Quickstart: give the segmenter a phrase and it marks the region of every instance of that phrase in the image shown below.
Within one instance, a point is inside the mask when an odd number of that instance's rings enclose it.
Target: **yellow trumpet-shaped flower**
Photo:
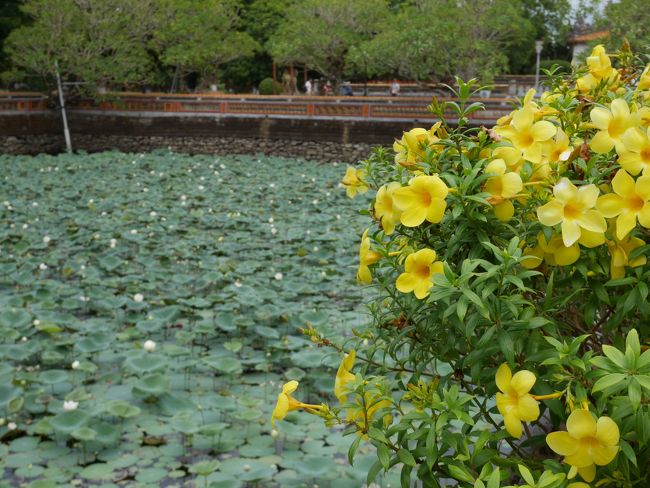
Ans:
[[[374,206],[375,215],[380,221],[385,234],[389,235],[393,233],[395,229],[395,225],[399,222],[401,212],[394,203],[393,198],[394,192],[402,186],[396,182],[392,182],[387,185],[382,186],[377,193]]]
[[[355,381],[355,375],[351,371],[355,361],[356,355],[355,351],[353,350],[348,354],[346,354],[341,362],[336,375],[334,389],[335,396],[337,397],[340,402],[346,402],[348,385]]]
[[[576,188],[567,178],[563,178],[554,186],[553,193],[555,198],[537,209],[538,220],[544,225],[549,226],[561,225],[562,238],[565,246],[569,247],[579,240],[581,236],[581,229],[599,233],[604,233],[606,229],[606,223],[604,218],[598,211],[593,209],[598,198],[599,190],[595,185],[591,184]]]
[[[589,71],[586,75],[578,79],[576,84],[579,91],[584,92],[594,89],[604,80],[609,84],[614,83],[618,78],[618,72],[612,67],[610,58],[607,54],[603,45],[598,45],[593,48],[591,55],[587,57],[586,61]]]
[[[405,272],[400,275],[396,282],[396,287],[400,292],[407,293],[413,292],[418,299],[422,299],[429,295],[429,290],[433,285],[432,277],[436,273],[444,273],[443,263],[436,260],[436,251],[429,249],[422,249],[414,253],[408,255],[405,261]]]
[[[604,217],[611,218],[616,217],[616,237],[621,241],[636,225],[637,219],[642,226],[650,229],[650,175],[639,177],[636,181],[624,170],[618,170],[612,181],[612,186],[614,193],[607,194],[600,197],[597,202],[597,208]]]
[[[543,147],[543,156],[546,161],[550,163],[563,162],[567,161],[571,154],[573,149],[570,145],[570,141],[567,135],[562,129],[558,128],[555,137],[549,140]]]
[[[492,195],[487,200],[494,208],[495,214],[498,219],[502,221],[507,221],[511,219],[514,213],[514,206],[510,200],[518,195],[523,189],[523,183],[519,174],[514,172],[506,172],[507,169],[505,161],[501,159],[495,159],[488,164],[485,169],[486,173],[493,173],[495,176],[488,178],[485,184],[485,190]]]
[[[597,419],[587,410],[579,409],[573,411],[568,418],[566,425],[567,431],[553,432],[546,436],[546,442],[551,449],[558,454],[564,456],[564,461],[572,467],[573,475],[577,471],[585,481],[590,482],[595,478],[595,466],[604,466],[613,461],[619,451],[619,429],[617,425],[611,418],[603,416]]]
[[[348,167],[344,176],[341,182],[346,189],[346,193],[348,197],[353,198],[355,197],[357,193],[362,194],[368,191],[369,187],[365,181],[365,171],[362,169],[357,169],[353,167]]]
[[[505,161],[506,165],[510,171],[519,172],[525,161],[522,156],[521,151],[511,146],[499,146],[492,151],[492,155],[494,159],[501,159]]]
[[[508,365],[504,363],[498,368],[495,379],[500,392],[496,393],[496,402],[498,410],[503,417],[506,429],[511,436],[518,438],[522,436],[522,421],[534,421],[539,417],[540,413],[538,402],[529,392],[537,380],[535,376],[531,371],[523,370],[517,372],[513,375]]]
[[[435,133],[442,123],[438,122],[428,130],[421,128],[416,128],[404,133],[400,141],[396,140],[393,145],[393,148],[396,153],[395,158],[395,162],[407,168],[411,168],[417,163],[422,161],[425,155],[427,147],[439,140]]]
[[[514,112],[510,125],[496,128],[496,132],[500,135],[508,139],[517,150],[522,154],[523,158],[533,163],[540,163],[542,158],[542,143],[552,138],[555,134],[557,129],[551,122],[545,121],[541,121],[535,122],[535,115],[533,110],[529,105]]]
[[[617,150],[619,155],[618,161],[621,166],[632,175],[636,175],[642,172],[645,174],[650,174],[650,128],[643,130],[636,128],[631,128],[626,131],[621,138],[622,144]]]
[[[372,275],[369,266],[377,262],[382,258],[381,254],[375,251],[371,250],[371,242],[368,236],[368,228],[363,233],[359,250],[359,265],[357,275],[358,282],[368,284],[372,282]]]
[[[393,202],[401,212],[400,218],[400,222],[407,227],[415,227],[423,223],[425,220],[432,223],[439,223],[443,218],[446,207],[446,203],[445,199],[450,191],[443,181],[436,175],[420,175],[415,177],[410,181],[408,186],[394,190],[393,195]]]
[[[295,392],[299,385],[298,381],[292,380],[283,385],[281,393],[278,396],[276,405],[272,413],[271,423],[274,428],[276,420],[283,420],[286,416],[288,412],[304,408],[310,413],[314,413],[314,412],[322,409],[322,405],[313,405],[300,402],[290,395]]]
[[[628,236],[621,240],[615,238],[611,241],[607,241],[609,252],[611,257],[610,264],[610,275],[612,279],[620,279],[625,277],[625,267],[636,267],[645,265],[648,262],[646,256],[642,255],[629,260],[629,255],[633,250],[646,244],[642,239],[635,237]]]
[[[525,248],[523,257],[521,263],[525,268],[532,269],[536,268],[543,262],[551,266],[567,266],[576,262],[580,256],[580,249],[577,242],[568,247],[564,245],[562,238],[555,234],[548,242],[541,231],[537,237],[537,245],[532,248]]]
[[[626,101],[620,98],[612,101],[609,109],[602,107],[594,107],[590,113],[591,121],[598,131],[591,140],[589,144],[591,149],[595,152],[602,154],[607,153],[615,147],[618,149],[624,150],[624,146],[622,142],[622,137],[627,130],[638,124],[638,114],[632,114]]]

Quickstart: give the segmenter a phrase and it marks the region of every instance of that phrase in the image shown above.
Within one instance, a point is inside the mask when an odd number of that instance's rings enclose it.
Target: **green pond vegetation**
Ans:
[[[292,414],[278,426],[278,436],[271,435],[270,414],[283,381],[299,379],[301,400],[332,401],[334,377],[340,358],[334,351],[315,347],[298,329],[311,324],[327,336],[340,337],[365,324],[362,293],[355,281],[361,218],[339,185],[344,166],[258,156],[189,156],[160,151],[147,154],[110,153],[28,157],[0,155],[0,486],[39,488],[75,486],[196,487],[316,486],[360,487],[376,455],[362,450],[350,467],[345,454],[352,440],[308,415]],[[379,481],[384,486],[399,484],[391,475]]]

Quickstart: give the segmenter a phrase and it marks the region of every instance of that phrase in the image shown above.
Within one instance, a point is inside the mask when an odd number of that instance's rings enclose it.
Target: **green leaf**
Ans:
[[[358,436],[357,437],[353,442],[348,450],[348,463],[352,466],[354,463],[354,457],[362,439],[362,437]]]
[[[640,385],[636,379],[634,377],[629,381],[628,390],[628,395],[634,412],[637,411],[641,403],[642,394]]]
[[[496,467],[488,479],[487,488],[499,488],[500,486],[500,468]]]
[[[388,447],[384,444],[377,444],[377,454],[383,468],[386,470],[389,468],[390,462],[390,453]]]
[[[400,448],[397,453],[398,457],[404,464],[409,466],[414,467],[417,465],[416,461],[411,452],[406,449],[402,448]]]
[[[593,393],[610,388],[616,386],[615,391],[625,388],[627,384],[626,378],[629,377],[625,374],[619,373],[615,373],[613,374],[609,374],[602,377],[595,383],[592,389]]]
[[[626,362],[625,355],[621,351],[614,347],[610,345],[603,345],[602,348],[605,355],[615,364],[625,371],[626,368]]]
[[[458,466],[454,464],[450,464],[448,467],[449,472],[452,477],[457,480],[462,481],[469,483],[472,483],[474,480],[473,476],[468,472],[467,468]]]
[[[529,469],[523,465],[519,464],[518,469],[525,482],[533,487],[536,483],[534,478],[531,473]]]

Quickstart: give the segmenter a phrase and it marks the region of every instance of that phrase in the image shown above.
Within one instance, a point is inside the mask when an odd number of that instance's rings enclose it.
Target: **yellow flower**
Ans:
[[[611,61],[608,55],[606,54],[605,49],[602,45],[598,45],[593,48],[591,55],[586,60],[589,71],[586,75],[578,79],[576,83],[579,91],[584,92],[594,89],[604,80],[609,84],[614,83],[618,77],[618,73],[611,65]]]
[[[544,225],[549,226],[561,225],[562,238],[565,246],[569,247],[579,240],[581,236],[581,229],[599,233],[604,233],[606,229],[606,223],[604,217],[597,211],[592,209],[596,203],[599,192],[598,188],[592,184],[582,186],[578,189],[566,178],[562,178],[554,187],[553,191],[555,198],[537,209],[538,220]]]
[[[511,436],[518,438],[522,436],[522,421],[534,421],[539,417],[540,413],[538,403],[533,396],[529,392],[537,380],[535,376],[531,371],[523,370],[519,371],[513,375],[508,365],[504,363],[498,368],[495,379],[500,392],[496,393],[496,402],[498,410],[503,417],[506,429]]]
[[[611,218],[616,217],[616,236],[620,241],[636,226],[637,218],[642,226],[650,229],[650,175],[639,177],[636,181],[623,169],[617,172],[612,181],[612,186],[614,193],[607,194],[600,197],[597,202],[597,208],[604,217]]]
[[[625,277],[625,267],[636,267],[645,265],[648,262],[646,256],[642,255],[630,260],[629,256],[632,251],[637,248],[646,245],[642,239],[635,237],[628,236],[622,240],[615,238],[607,243],[611,258],[610,265],[610,273],[611,279],[620,279]]]
[[[394,232],[395,226],[399,221],[401,213],[399,209],[394,205],[393,198],[393,193],[402,186],[396,182],[392,182],[387,185],[382,186],[377,193],[374,206],[375,215],[380,221],[386,235],[390,235]]]
[[[362,169],[356,169],[353,167],[348,167],[345,175],[342,180],[342,183],[346,190],[347,197],[354,198],[357,193],[362,194],[368,191],[368,186],[364,179],[365,177],[365,171]]]
[[[638,128],[631,128],[626,131],[621,138],[622,146],[617,149],[619,156],[618,162],[626,171],[635,176],[641,172],[650,174],[650,127],[645,131]]]
[[[598,131],[591,140],[589,144],[591,149],[595,152],[602,154],[607,153],[615,147],[623,149],[622,137],[626,130],[637,125],[638,121],[638,116],[630,113],[629,107],[626,101],[620,98],[612,101],[609,109],[602,107],[594,107],[590,113],[591,121]]]
[[[443,273],[443,263],[436,260],[436,251],[429,249],[422,249],[414,253],[408,255],[405,261],[405,272],[400,275],[396,282],[396,287],[400,292],[407,293],[413,292],[418,299],[422,299],[429,295],[429,290],[433,285],[432,278],[434,273]]]
[[[366,229],[362,236],[359,252],[359,265],[357,275],[358,282],[368,284],[373,280],[369,266],[379,261],[382,257],[380,253],[370,250],[371,242],[368,236],[368,229]]]
[[[400,141],[396,140],[393,145],[393,148],[396,153],[395,158],[395,162],[405,167],[410,168],[419,162],[423,160],[426,152],[426,148],[439,140],[435,133],[441,125],[441,121],[432,126],[428,131],[422,128],[416,128],[404,133]]]
[[[618,454],[619,430],[617,425],[611,418],[603,416],[596,421],[593,415],[587,410],[579,409],[573,411],[568,418],[566,423],[567,431],[553,432],[546,436],[546,442],[553,451],[565,457],[564,461],[572,467],[573,476],[578,472],[585,481],[590,482],[595,478],[596,465],[601,466],[609,464]]]
[[[353,349],[349,354],[345,355],[338,369],[335,380],[334,392],[339,401],[343,403],[346,402],[347,392],[347,388],[350,383],[354,382],[356,376],[350,372],[354,364],[356,354]]]
[[[519,174],[512,172],[506,172],[507,167],[505,161],[501,159],[495,159],[489,163],[485,169],[486,173],[492,173],[496,175],[487,179],[484,189],[492,195],[486,200],[494,206],[495,216],[502,221],[507,221],[511,219],[514,213],[514,206],[510,200],[518,195],[523,189],[523,183]]]
[[[272,414],[271,423],[274,428],[276,420],[283,420],[286,416],[288,412],[303,408],[307,410],[310,414],[322,409],[322,405],[316,405],[306,404],[298,401],[290,395],[295,392],[299,385],[298,381],[292,380],[283,385],[281,393],[278,396],[277,402]]]
[[[555,135],[556,131],[556,127],[551,123],[547,121],[534,122],[534,111],[529,105],[514,112],[510,125],[496,128],[498,134],[510,140],[513,146],[521,152],[523,158],[533,163],[540,163],[542,158],[542,143],[547,141]]]
[[[556,136],[548,141],[543,148],[543,155],[545,160],[549,162],[563,162],[567,161],[571,154],[573,149],[570,145],[568,136],[566,134],[562,129],[558,128]]]
[[[538,244],[533,248],[525,248],[521,264],[528,269],[533,269],[539,266],[543,261],[552,266],[567,266],[576,262],[580,256],[580,249],[577,242],[568,247],[564,245],[562,238],[555,234],[548,242],[541,231],[537,237]]]
[[[445,199],[448,193],[448,188],[442,180],[436,175],[420,175],[411,179],[408,186],[394,190],[393,195],[393,202],[402,212],[400,216],[400,220],[402,224],[408,227],[415,227],[421,224],[426,220],[432,223],[439,223],[443,218],[446,207],[446,203]]]
[[[521,151],[511,146],[499,146],[492,151],[492,155],[494,159],[501,159],[505,161],[506,165],[510,171],[518,172],[523,165],[525,161],[522,156]]]

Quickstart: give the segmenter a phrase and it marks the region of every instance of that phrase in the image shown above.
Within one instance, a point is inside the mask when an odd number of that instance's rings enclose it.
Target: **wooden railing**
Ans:
[[[436,119],[426,108],[432,98],[416,97],[337,97],[240,95],[206,94],[121,93],[106,97],[103,101],[81,100],[71,104],[70,109],[84,111],[177,113],[196,114],[214,114],[238,116],[273,116],[318,118],[432,120]],[[22,112],[47,109],[47,99],[45,95],[27,92],[19,93],[0,92],[0,111]],[[512,110],[511,101],[505,98],[478,98],[474,100],[484,103],[486,110],[474,112],[470,117],[474,124],[488,125]],[[446,115],[453,121],[454,113],[449,110]],[[439,102],[454,100],[449,98],[438,98]]]

